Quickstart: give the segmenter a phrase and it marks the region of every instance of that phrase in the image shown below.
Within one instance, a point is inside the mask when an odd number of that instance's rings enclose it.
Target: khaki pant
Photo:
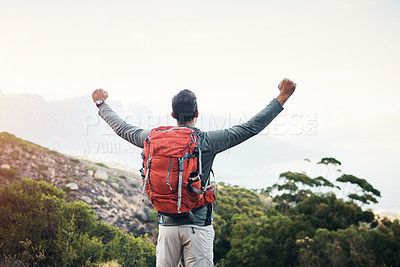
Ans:
[[[213,261],[213,252],[214,230],[212,225],[202,227],[202,226],[191,225],[173,226],[165,226],[159,225],[159,232],[156,250],[157,264],[158,267],[177,267],[179,263],[183,266],[188,267],[203,267],[214,266]]]

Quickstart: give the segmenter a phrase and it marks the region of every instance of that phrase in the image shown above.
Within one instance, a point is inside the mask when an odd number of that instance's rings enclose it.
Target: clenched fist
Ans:
[[[296,83],[286,78],[279,83],[278,87],[280,91],[280,93],[276,99],[283,105],[286,101],[294,92],[296,88]]]
[[[96,89],[92,94],[92,98],[95,103],[98,100],[106,100],[108,97],[108,92],[102,89]]]

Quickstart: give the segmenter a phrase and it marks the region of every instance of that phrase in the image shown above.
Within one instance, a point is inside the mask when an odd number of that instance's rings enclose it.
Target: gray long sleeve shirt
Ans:
[[[195,130],[198,135],[198,145],[202,152],[203,176],[202,178],[203,182],[208,180],[213,162],[216,155],[221,152],[239,144],[262,131],[283,109],[282,105],[274,98],[266,107],[246,122],[227,129],[216,130],[204,132],[195,127],[188,127]],[[99,114],[119,136],[136,146],[143,148],[144,141],[149,135],[151,130],[142,129],[127,123],[123,120],[105,103],[99,108]],[[194,214],[196,219],[195,224],[201,226],[206,225],[210,223],[210,211],[211,205],[195,210]],[[162,215],[159,222],[166,226],[192,224],[189,218],[174,218]]]

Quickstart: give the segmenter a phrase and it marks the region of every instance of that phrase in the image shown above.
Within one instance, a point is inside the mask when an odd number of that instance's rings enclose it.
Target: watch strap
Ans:
[[[96,102],[96,106],[99,107],[104,103],[106,102],[103,100],[97,100]]]

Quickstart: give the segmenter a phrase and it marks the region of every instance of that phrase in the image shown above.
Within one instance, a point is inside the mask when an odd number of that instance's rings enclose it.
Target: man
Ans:
[[[210,174],[213,161],[217,154],[238,144],[261,132],[283,109],[283,105],[293,93],[296,87],[295,83],[288,79],[283,79],[278,86],[280,93],[262,110],[247,122],[225,129],[203,132],[195,127],[196,121],[199,114],[195,94],[187,89],[181,91],[172,98],[172,117],[177,120],[177,125],[194,129],[198,136],[198,145],[202,152],[203,177],[202,182],[207,181]],[[181,260],[185,266],[213,266],[213,250],[214,230],[212,224],[213,219],[212,204],[193,210],[194,222],[188,217],[177,218],[159,214],[159,233],[156,252],[157,260],[157,266],[177,266]],[[145,139],[149,136],[151,130],[136,127],[127,123],[117,116],[105,102],[108,96],[107,90],[98,89],[93,92],[92,97],[99,109],[99,114],[119,136],[139,147],[143,148]]]

